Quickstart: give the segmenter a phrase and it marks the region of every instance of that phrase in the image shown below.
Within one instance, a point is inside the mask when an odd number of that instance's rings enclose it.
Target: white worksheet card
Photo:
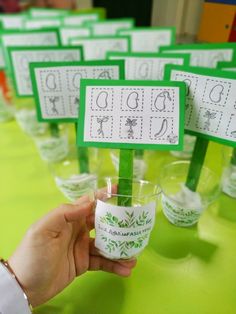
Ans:
[[[21,46],[55,46],[59,44],[58,40],[57,33],[53,31],[41,31],[43,32],[22,33],[16,34],[18,33],[10,34],[5,34],[1,35],[2,41],[4,47]]]
[[[125,59],[125,75],[126,79],[131,80],[163,80],[164,74],[165,65],[168,64],[184,65],[184,58],[175,58],[149,57],[114,56],[108,58],[112,60],[116,60]]]
[[[179,141],[179,113],[180,107],[179,92],[179,88],[170,86],[163,87],[149,86],[86,86],[86,98],[84,124],[84,142],[91,142],[122,143],[149,144],[169,144],[178,145]]]
[[[37,68],[35,70],[35,75],[38,93],[41,114],[43,119],[53,120],[54,119],[66,119],[71,118],[77,119],[80,99],[80,82],[81,78],[102,79],[119,79],[119,67],[116,65],[104,65],[84,66],[67,66],[59,67]]]
[[[188,85],[186,97],[187,96],[185,114],[185,129],[202,134],[206,134],[215,137],[231,141],[236,142],[236,80],[219,77],[208,76],[197,74],[185,71],[173,70],[171,72],[171,80],[178,81],[183,81]]]
[[[33,18],[42,18],[59,17],[64,17],[64,16],[69,14],[70,13],[69,10],[65,9],[56,9],[46,8],[34,7],[30,9],[29,12],[28,12],[32,19]]]
[[[63,46],[69,45],[70,41],[70,39],[77,37],[87,37],[91,35],[91,30],[87,27],[60,27],[59,32],[60,30],[60,35],[62,43]]]
[[[4,68],[5,66],[4,52],[2,47],[0,47],[0,69]]]
[[[134,21],[130,19],[131,20],[125,20],[119,19],[121,20],[113,21],[112,22],[108,20],[103,22],[98,22],[92,23],[90,27],[91,27],[92,31],[92,35],[96,36],[99,35],[116,35],[118,30],[125,29],[129,29],[133,27],[134,23]]]
[[[30,74],[29,64],[33,62],[41,62],[64,61],[81,61],[82,59],[81,50],[73,48],[66,48],[54,49],[54,51],[52,47],[52,49],[16,50],[10,52],[11,54],[13,69],[15,77],[17,88],[19,95],[33,95],[32,89],[32,85],[31,81]]]
[[[66,26],[81,26],[86,22],[92,21],[96,21],[99,20],[99,15],[96,13],[92,13],[90,14],[78,14],[65,16],[63,19],[63,25]]]
[[[4,14],[0,16],[0,21],[2,22],[4,29],[10,30],[11,29],[17,30],[21,29],[20,30],[24,28],[24,24],[25,16],[19,14],[15,15]]]
[[[24,25],[25,29],[29,30],[34,29],[58,27],[62,26],[61,25],[61,21],[58,17],[58,19],[54,18],[52,19],[48,18],[46,19],[38,19],[26,20]]]
[[[151,29],[152,28],[145,30],[125,30],[119,31],[119,35],[127,35],[131,36],[131,51],[134,52],[157,52],[159,51],[159,47],[163,46],[167,46],[171,45],[172,41],[172,37],[173,35],[171,30],[161,30]]]
[[[186,53],[190,54],[190,65],[192,66],[196,66],[212,68],[216,68],[219,61],[231,61],[233,57],[233,50],[232,48],[229,48],[225,49],[185,49],[167,50],[163,49],[162,52],[165,53]]]
[[[120,38],[116,37],[118,38],[88,38],[90,39],[80,38],[71,40],[71,44],[74,45],[78,46],[83,46],[84,55],[84,59],[87,60],[105,60],[106,58],[106,53],[109,51],[116,51],[127,52],[129,48],[129,45],[128,38]]]

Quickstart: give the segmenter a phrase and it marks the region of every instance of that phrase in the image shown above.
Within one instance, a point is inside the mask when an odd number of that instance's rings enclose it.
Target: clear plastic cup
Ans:
[[[0,123],[2,123],[10,121],[14,119],[14,113],[12,109],[8,106],[2,105],[0,103]]]
[[[88,152],[89,159],[88,168],[89,171],[83,171],[81,167],[81,163],[79,162],[77,153],[76,149],[72,149],[68,155],[63,161],[49,165],[54,178],[55,182],[58,188],[66,198],[72,202],[76,201],[77,199],[86,194],[86,195],[93,196],[97,188],[97,173],[99,166],[99,162],[98,153],[97,149],[89,148]]]
[[[170,151],[171,154],[175,157],[185,159],[190,159],[192,155],[194,148],[195,143],[196,141],[196,137],[194,136],[185,134],[184,137],[184,147],[182,151]]]
[[[204,166],[202,168],[197,190],[194,192],[187,188],[185,184],[187,178],[188,170],[190,165],[190,161],[176,161],[164,166],[160,174],[160,184],[162,191],[162,202],[163,212],[167,219],[173,224],[180,227],[189,227],[197,223],[203,211],[213,202],[217,199],[220,194],[220,178],[210,169]]]
[[[159,186],[143,180],[133,180],[122,178],[115,178],[107,177],[99,181],[99,186],[103,188],[98,191],[95,196],[96,201],[95,218],[95,230],[96,232],[95,245],[102,255],[110,259],[130,259],[140,254],[147,245],[149,241],[150,234],[153,228],[155,220],[155,214],[158,198],[160,194],[160,190]],[[132,189],[132,193],[119,194],[119,185],[127,188]]]
[[[236,198],[236,151],[235,147],[234,149],[230,147],[224,147],[223,150],[223,166],[224,168],[222,178],[222,191],[229,196],[233,198]],[[234,154],[234,159],[233,157]]]
[[[146,173],[147,169],[147,164],[145,160],[144,161],[144,156],[134,156],[133,172],[135,180],[136,179],[143,179]],[[111,150],[111,152],[110,152],[113,165],[114,165],[116,171],[118,172],[119,170],[119,150]]]
[[[4,97],[2,89],[0,87],[0,122],[6,122],[14,119],[14,111],[12,107],[7,103]]]
[[[34,137],[35,144],[38,149],[40,156],[43,160],[49,163],[52,163],[61,161],[66,158],[69,152],[68,133],[68,132],[67,128],[60,125],[59,127],[58,125],[58,133],[57,135],[53,135],[49,130],[42,135],[40,136]]]
[[[23,131],[28,135],[33,137],[39,135],[41,135],[46,132],[48,125],[47,123],[39,123],[37,119],[36,110],[29,107],[30,108],[24,108],[16,110],[15,115],[16,120]]]

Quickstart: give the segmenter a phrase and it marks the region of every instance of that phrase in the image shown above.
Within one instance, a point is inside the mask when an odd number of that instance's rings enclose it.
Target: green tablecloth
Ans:
[[[183,229],[175,227],[166,221],[160,209],[158,209],[156,222],[150,245],[138,259],[138,264],[131,277],[127,279],[123,279],[110,274],[91,272],[75,280],[71,286],[47,304],[34,311],[38,313],[53,314],[59,313],[68,314],[76,313],[81,314],[236,314],[236,201],[222,195],[218,203],[206,210],[201,218],[197,228]],[[29,226],[45,213],[65,200],[57,189],[45,163],[41,161],[32,140],[21,131],[15,122],[0,125],[0,254],[6,258],[11,254]],[[174,159],[167,153],[150,153],[149,158],[151,167],[147,175],[147,179],[154,179],[158,174],[158,170],[163,163]],[[220,173],[220,145],[211,144],[206,163]],[[111,173],[112,167],[105,152],[103,164],[106,168],[101,167],[103,172]]]

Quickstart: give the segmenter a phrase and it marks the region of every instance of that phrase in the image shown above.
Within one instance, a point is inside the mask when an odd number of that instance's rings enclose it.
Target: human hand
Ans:
[[[90,238],[89,231],[94,228],[94,215],[93,211],[94,203],[90,201],[88,197],[84,196],[72,205],[62,205],[49,213],[30,228],[20,245],[9,260],[9,264],[20,283],[33,307],[37,306],[44,303],[56,295],[72,282],[77,277],[89,270],[101,270],[114,273],[125,277],[130,275],[132,268],[136,265],[136,260],[128,261],[111,261],[99,255],[94,245],[94,239]]]

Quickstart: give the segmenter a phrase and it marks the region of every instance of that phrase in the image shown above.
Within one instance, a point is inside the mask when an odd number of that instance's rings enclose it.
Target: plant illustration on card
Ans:
[[[72,53],[68,53],[67,55],[66,53],[63,59],[65,61],[76,61],[76,60]]]
[[[40,56],[40,60],[44,62],[51,62],[52,61],[51,56],[50,54],[44,54]]]
[[[138,108],[139,102],[138,104],[139,98],[139,94],[136,92],[132,92],[128,95],[127,100],[127,105],[130,109],[134,109]]]
[[[216,118],[216,113],[214,112],[210,112],[208,109],[203,116],[205,119],[206,117],[206,121],[204,123],[204,127],[208,132],[210,129],[211,124],[211,120],[212,120]]]
[[[167,119],[164,119],[162,122],[160,129],[157,133],[154,134],[154,136],[156,139],[164,136],[168,129],[168,123]]]
[[[236,138],[236,130],[234,131],[231,132],[232,137]]]
[[[57,87],[56,83],[56,79],[55,74],[51,73],[47,75],[46,80],[46,85],[49,90],[55,90]]]
[[[78,108],[80,100],[79,97],[75,97],[74,100],[74,106],[75,104],[77,108]]]
[[[187,86],[186,91],[186,96],[189,96],[190,92],[190,88],[191,88],[192,81],[188,79],[185,79],[182,81],[186,83],[186,88]]]
[[[224,89],[224,86],[220,84],[218,84],[214,86],[211,90],[209,94],[209,97],[211,101],[215,103],[219,103],[221,101]]]
[[[143,62],[145,63],[141,63],[138,69],[139,77],[142,79],[147,79],[147,77],[149,77],[150,68],[149,68],[150,66],[148,62]]]
[[[133,119],[127,118],[125,125],[126,126],[130,127],[129,128],[127,132],[128,132],[128,137],[129,139],[133,139],[134,137],[134,128],[133,130],[134,126],[138,125],[137,124],[137,119]]]
[[[52,107],[52,109],[51,107],[53,113],[57,115],[59,114],[59,113],[56,106],[56,102],[60,101],[59,100],[59,97],[55,97],[57,96],[53,97],[49,97],[49,102],[51,103]]]
[[[100,73],[98,77],[98,79],[107,79],[111,80],[112,78],[110,75],[109,71],[104,71]]]
[[[168,91],[164,91],[160,93],[156,96],[156,98],[154,104],[155,108],[159,111],[164,111],[166,108],[167,103],[168,99],[170,101],[173,99],[170,97],[170,93]]]
[[[98,106],[100,109],[104,109],[107,108],[108,104],[108,93],[105,91],[101,91],[98,95],[96,101],[97,108]]]
[[[104,123],[108,122],[109,118],[108,116],[105,116],[101,118],[97,118],[97,121],[99,125],[99,127],[97,131],[98,135],[102,135],[100,136],[104,137],[104,133],[103,126]]]
[[[31,89],[32,86],[31,83],[30,75],[28,73],[24,73],[23,75],[22,73],[22,77],[25,83],[25,85],[27,89]]]
[[[169,142],[169,143],[173,144],[177,142],[178,140],[178,136],[176,134],[172,133],[168,135],[167,138]]]
[[[72,79],[72,84],[75,89],[79,89],[80,85],[80,79],[83,78],[83,74],[79,72],[78,72],[76,73],[75,73]]]
[[[19,64],[23,71],[24,70],[28,70],[28,65],[30,60],[29,59],[27,56],[22,56],[19,61]]]

